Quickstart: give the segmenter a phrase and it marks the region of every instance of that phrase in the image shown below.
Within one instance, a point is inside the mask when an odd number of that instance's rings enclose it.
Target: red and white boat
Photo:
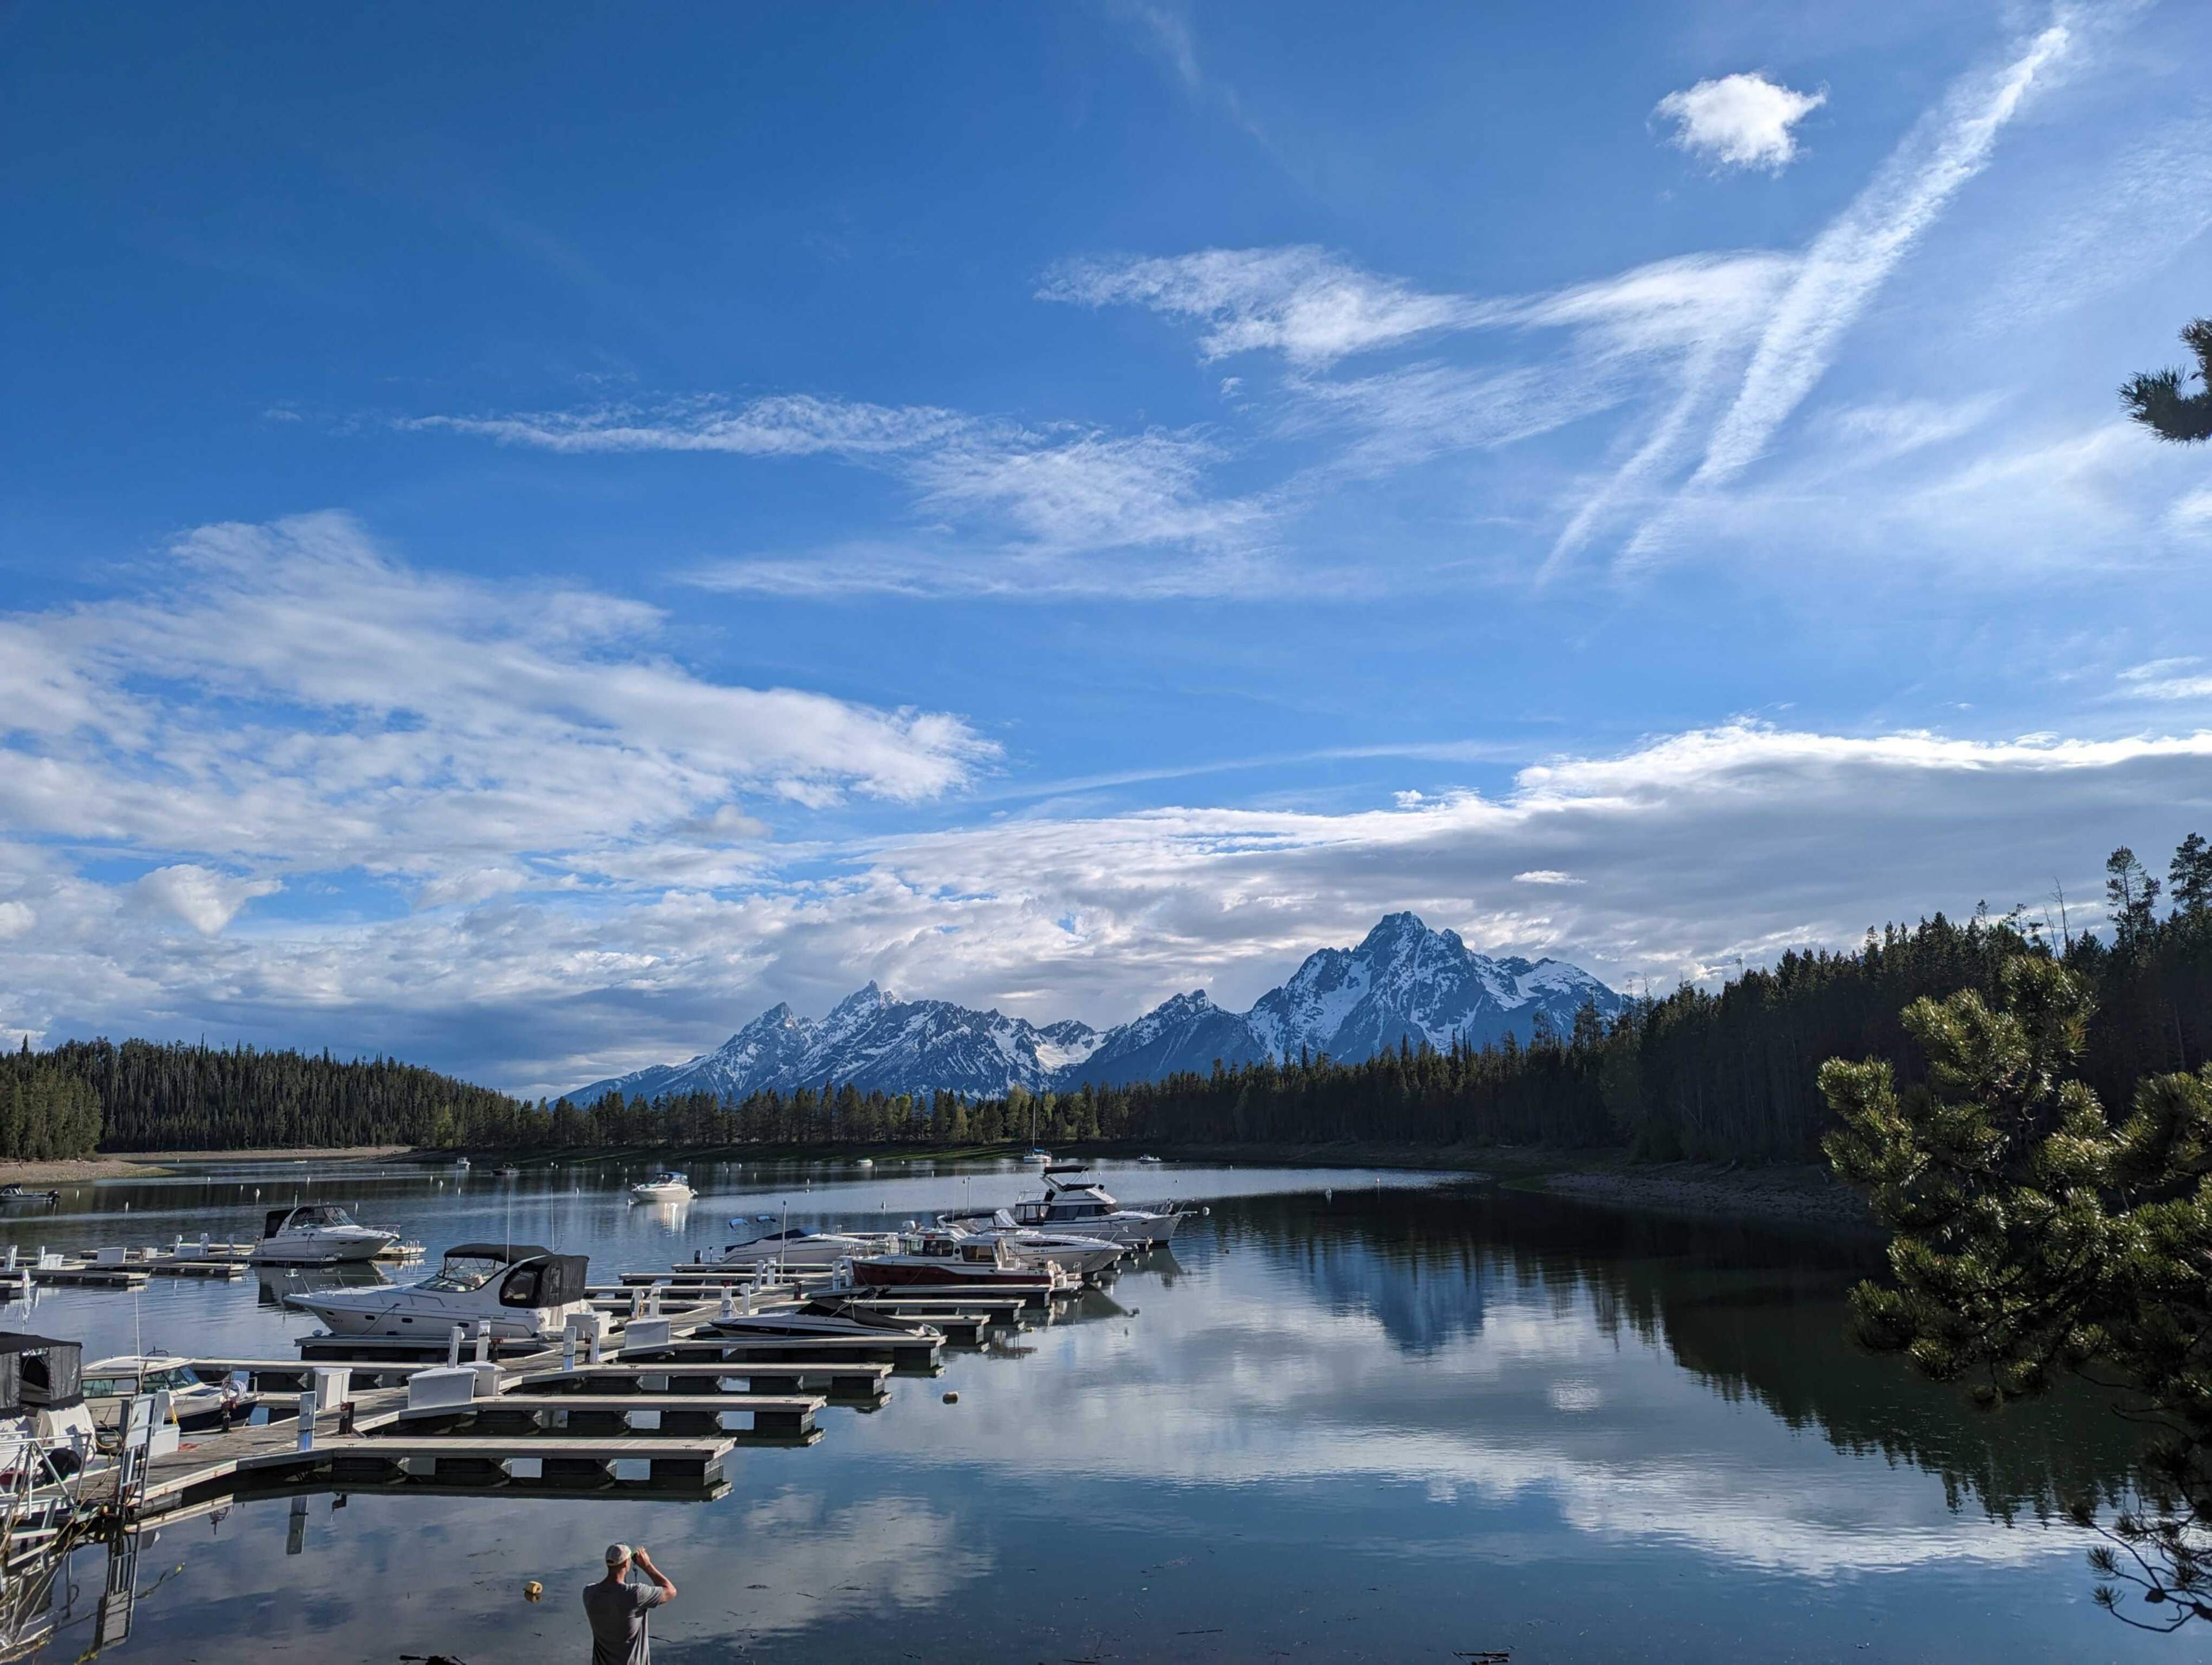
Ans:
[[[946,1231],[923,1231],[904,1237],[901,1252],[853,1260],[851,1281],[859,1287],[989,1287],[996,1285],[1034,1286],[1043,1281],[1056,1290],[1077,1288],[1080,1281],[1054,1262],[1025,1265],[1011,1243],[1000,1237],[963,1237]]]

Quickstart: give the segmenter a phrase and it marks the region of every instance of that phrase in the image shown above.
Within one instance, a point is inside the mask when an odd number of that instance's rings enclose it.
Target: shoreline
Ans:
[[[99,1153],[89,1158],[35,1161],[0,1162],[0,1182],[38,1187],[118,1177],[160,1177],[175,1173],[180,1166],[239,1164],[319,1162],[323,1163],[364,1162],[405,1157],[414,1147],[404,1145]]]
[[[1638,1162],[1623,1150],[1484,1145],[1416,1146],[1382,1142],[1348,1141],[1308,1145],[1159,1145],[1147,1151],[1176,1162],[1316,1168],[1360,1167],[1474,1174],[1505,1188],[1620,1209],[1710,1218],[1731,1218],[1867,1231],[1879,1229],[1863,1202],[1819,1163]],[[128,1152],[58,1161],[0,1163],[0,1181],[37,1188],[111,1178],[165,1176],[185,1167],[219,1164],[393,1162],[432,1167],[464,1153],[400,1145]],[[1019,1158],[1025,1145],[616,1147],[570,1152],[485,1151],[466,1152],[473,1158],[530,1167],[728,1161],[759,1163],[855,1160],[865,1156],[884,1169],[910,1161],[1006,1160]],[[1148,1150],[1119,1144],[1063,1146],[1066,1158],[1133,1158]]]

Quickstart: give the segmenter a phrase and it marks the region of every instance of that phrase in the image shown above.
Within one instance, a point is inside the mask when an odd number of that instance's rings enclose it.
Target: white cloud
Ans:
[[[1706,975],[1793,945],[1854,943],[1869,924],[2045,895],[2054,872],[2086,893],[2113,843],[2156,850],[2212,823],[2212,732],[2153,739],[1977,741],[1911,734],[1852,738],[1740,725],[1662,738],[1618,757],[1571,758],[1524,769],[1501,796],[1459,792],[1351,813],[1194,807],[1097,817],[1033,814],[858,847],[808,848],[790,866],[746,855],[656,878],[655,860],[679,868],[690,844],[617,826],[560,860],[592,881],[578,891],[548,884],[385,918],[295,918],[207,938],[180,957],[131,892],[81,877],[50,850],[0,844],[0,887],[39,917],[36,939],[13,945],[0,1027],[41,1032],[64,1013],[119,1031],[236,1034],[425,1056],[511,1087],[559,1091],[624,1067],[700,1051],[778,999],[817,1012],[863,980],[1042,1017],[1116,1021],[1194,985],[1240,1005],[1283,977],[1314,947],[1357,940],[1382,913],[1407,907],[1482,947],[1573,959],[1616,982]],[[394,830],[419,852],[459,851],[416,882],[466,884],[487,836],[427,797],[410,799]],[[215,872],[240,863],[212,850],[192,864]],[[343,847],[309,860],[360,860]]]
[[[36,915],[31,908],[19,902],[0,902],[0,940],[7,940],[27,934],[36,922]]]
[[[2076,45],[2075,31],[2065,22],[2053,22],[1996,70],[1968,76],[1915,128],[1847,210],[1820,234],[1770,319],[1731,407],[1715,428],[1692,489],[1721,486],[1762,455],[1772,434],[1826,373],[1843,337],[1912,244],[1936,222],[1954,196],[1988,164],[1997,137],[2039,85],[2056,77]]]
[[[137,881],[136,889],[150,904],[179,920],[204,936],[218,936],[248,901],[280,891],[283,882],[271,878],[255,879],[225,874],[193,864],[179,864],[153,870]]]
[[[2197,655],[2158,659],[2123,670],[2118,676],[2122,693],[2128,697],[2163,701],[2212,700],[2212,672],[2197,669],[2205,662]]]
[[[887,456],[943,441],[970,431],[972,420],[951,410],[926,406],[896,407],[805,395],[784,395],[756,399],[734,406],[714,397],[672,401],[655,405],[611,404],[574,411],[542,411],[481,416],[434,415],[398,420],[395,426],[412,431],[447,430],[535,448],[572,453],[670,451],[697,451],[771,458],[824,454],[851,459]]]
[[[1739,73],[1705,81],[1661,99],[1653,113],[1674,125],[1673,144],[1720,166],[1780,172],[1797,155],[1795,125],[1827,100],[1825,90],[1808,94],[1796,91],[1755,73]]]
[[[182,540],[143,590],[125,598],[6,622],[37,643],[51,673],[41,685],[69,689],[6,741],[0,819],[15,836],[194,860],[148,882],[166,907],[199,927],[219,929],[234,907],[217,866],[273,873],[360,869],[439,885],[430,900],[477,899],[509,884],[523,852],[586,877],[617,879],[639,851],[684,840],[678,825],[728,805],[736,793],[803,801],[849,792],[901,802],[933,797],[963,783],[994,749],[946,714],[882,711],[794,690],[740,688],[694,676],[657,652],[658,613],[617,597],[468,581],[410,568],[385,556],[346,518],[319,515],[268,526],[210,526]]]
[[[1233,250],[1216,249],[1174,257],[1094,258],[1066,263],[1050,272],[1038,291],[1041,299],[1090,306],[1136,303],[1166,315],[1201,320],[1209,328],[1200,344],[1207,360],[1255,350],[1277,350],[1296,364],[1316,366],[1470,323],[1481,310],[1462,297],[1424,294],[1397,280],[1369,274],[1316,246]]]
[[[784,459],[821,455],[891,473],[913,489],[917,514],[951,520],[964,535],[933,559],[860,562],[812,574],[816,561],[746,560],[717,566],[725,586],[789,593],[834,593],[878,588],[1017,590],[1056,561],[1097,551],[1170,548],[1212,554],[1240,547],[1268,515],[1264,502],[1210,495],[1206,477],[1224,453],[1205,433],[1156,429],[1121,435],[1079,423],[1033,426],[926,406],[891,407],[807,396],[783,396],[732,407],[717,399],[491,416],[430,416],[402,421],[403,428],[459,432],[562,453],[689,452]],[[1083,580],[1094,587],[1127,581],[1116,574]]]
[[[1516,883],[1548,886],[1559,886],[1580,884],[1585,882],[1566,872],[1552,869],[1533,869],[1515,874],[1514,878]]]

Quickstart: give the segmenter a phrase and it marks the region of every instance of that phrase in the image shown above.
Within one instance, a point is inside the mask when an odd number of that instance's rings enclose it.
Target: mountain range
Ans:
[[[778,1003],[711,1053],[581,1086],[564,1097],[586,1104],[612,1091],[633,1097],[703,1091],[735,1102],[757,1091],[850,1083],[861,1091],[994,1097],[1018,1085],[1033,1092],[1153,1080],[1171,1073],[1315,1053],[1355,1063],[1405,1042],[1447,1048],[1458,1039],[1480,1048],[1510,1035],[1525,1043],[1541,1021],[1564,1031],[1586,1004],[1607,1017],[1624,1007],[1623,998],[1585,970],[1553,959],[1494,958],[1468,949],[1455,932],[1432,930],[1411,912],[1385,916],[1357,947],[1313,952],[1290,979],[1240,1014],[1214,1005],[1201,990],[1176,995],[1138,1018],[1101,1032],[1075,1019],[1043,1025],[936,1000],[901,1000],[871,981],[815,1022]]]

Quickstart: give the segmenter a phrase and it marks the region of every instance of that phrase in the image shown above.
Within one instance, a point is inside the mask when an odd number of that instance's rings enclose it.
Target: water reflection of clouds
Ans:
[[[1527,1534],[1508,1553],[1528,1558],[1589,1556],[1595,1545],[1672,1542],[1747,1570],[1826,1578],[1931,1564],[2017,1564],[2081,1550],[2072,1534],[2016,1529],[1950,1510],[1938,1480],[1838,1452],[1817,1436],[1792,1430],[1753,1401],[1726,1398],[1675,1364],[1663,1341],[1601,1320],[1597,1301],[1570,1285],[1497,1278],[1486,1299],[1438,1289],[1425,1311],[1480,1310],[1480,1329],[1447,1340],[1425,1335],[1426,1354],[1409,1359],[1382,1313],[1359,1310],[1270,1257],[1242,1250],[1205,1261],[1170,1298],[1146,1299],[1141,1277],[1124,1280],[1120,1298],[1142,1308],[1140,1317],[1045,1332],[1006,1392],[964,1393],[962,1414],[936,1422],[899,1456],[916,1465],[994,1468],[1057,1489],[1075,1474],[1094,1480],[1190,1487],[1407,1485],[1433,1498],[1471,1499],[1477,1512],[1437,1539],[1410,1534],[1407,1553],[1446,1553],[1489,1529],[1480,1511],[1537,1498],[1548,1500],[1559,1529]],[[1115,1497],[1112,1509],[1143,1510],[1146,1501]]]
[[[225,1524],[232,1553],[207,1554],[201,1522],[171,1527],[142,1553],[142,1566],[154,1566],[173,1553],[189,1561],[191,1577],[164,1587],[141,1611],[185,1657],[187,1638],[252,1636],[258,1650],[356,1632],[423,1656],[459,1647],[454,1615],[468,1615],[459,1628],[479,1634],[487,1613],[497,1613],[502,1644],[539,1639],[566,1655],[580,1627],[580,1590],[595,1577],[609,1540],[647,1544],[683,1589],[682,1600],[654,1620],[656,1639],[675,1645],[687,1640],[796,1632],[842,1615],[930,1607],[994,1568],[988,1544],[968,1541],[952,1516],[923,1498],[894,1493],[836,1505],[802,1487],[786,1486],[744,1506],[741,1517],[665,1503],[353,1497],[343,1510],[312,1497],[301,1554],[283,1553],[291,1503],[270,1499],[241,1506]],[[525,1577],[544,1583],[545,1601],[526,1604],[520,1593]]]

